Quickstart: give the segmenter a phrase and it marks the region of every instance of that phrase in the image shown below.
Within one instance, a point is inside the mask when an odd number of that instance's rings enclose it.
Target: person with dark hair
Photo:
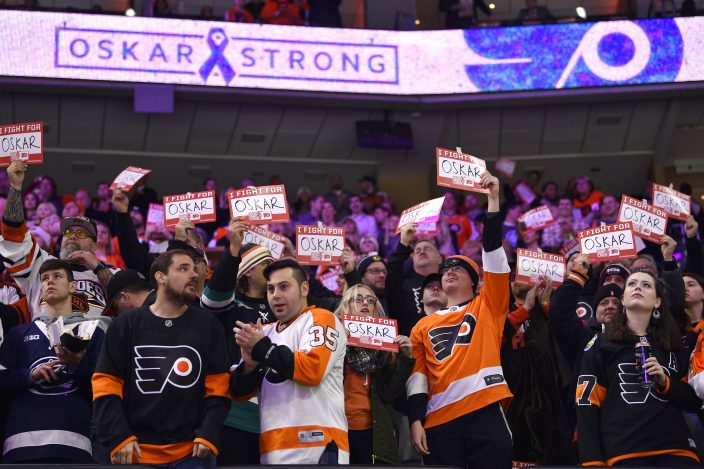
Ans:
[[[349,460],[349,449],[343,387],[343,370],[346,341],[346,333],[340,321],[332,312],[307,304],[309,285],[305,271],[294,259],[286,258],[269,264],[263,271],[267,282],[267,300],[278,322],[265,326],[260,319],[254,324],[237,321],[234,338],[241,349],[242,358],[231,377],[231,387],[234,397],[250,397],[259,388],[261,464],[346,464]]]
[[[7,203],[2,222],[2,238],[0,238],[0,254],[8,271],[27,296],[30,310],[35,318],[40,312],[41,298],[38,271],[44,261],[53,257],[46,251],[38,247],[36,241],[28,231],[23,211],[21,192],[27,169],[27,165],[19,161],[13,161],[7,169],[11,185]],[[89,308],[88,315],[91,319],[99,317],[105,309],[105,287],[114,273],[119,270],[106,265],[95,256],[97,229],[94,222],[84,217],[72,217],[61,220],[60,228],[63,235],[59,257],[70,264],[77,283],[78,293],[85,296]],[[100,326],[104,328],[109,320],[105,320]]]
[[[557,207],[559,200],[559,187],[556,182],[552,181],[547,181],[542,187],[541,193],[542,197],[540,201],[540,205],[546,205],[550,207]]]
[[[142,273],[132,269],[125,269],[116,273],[107,285],[107,305],[105,310],[105,314],[111,316],[115,316],[126,311],[150,304],[154,302],[153,297],[150,301],[150,294],[154,292],[149,286],[145,276]]]
[[[437,275],[443,259],[433,239],[420,239],[415,242],[415,247],[410,247],[417,227],[416,223],[401,227],[400,240],[395,251],[388,258],[388,275],[386,279],[385,294],[390,317],[397,319],[400,333],[410,335],[411,330],[418,321],[427,314],[426,306],[423,302],[425,279],[432,275]],[[412,256],[413,269],[407,275],[404,275],[404,263]],[[443,291],[444,303],[442,307],[446,307],[446,297]]]
[[[299,8],[290,0],[267,0],[261,11],[260,18],[263,23],[279,25],[295,25],[302,26],[303,22],[300,16]]]
[[[604,194],[600,191],[596,190],[593,181],[587,176],[580,176],[575,179],[575,196],[573,200],[573,208],[581,211],[582,217],[586,217],[592,211],[596,212],[604,196]]]
[[[38,270],[42,299],[42,315],[30,323],[15,327],[9,331],[0,348],[0,391],[9,402],[9,412],[4,433],[3,462],[12,464],[18,462],[39,464],[60,463],[92,463],[90,433],[91,409],[91,378],[104,337],[102,330],[97,327],[97,321],[88,321],[83,313],[73,311],[73,294],[77,291],[71,265],[58,259],[48,259],[42,263]],[[69,328],[74,338],[81,337],[83,345],[64,343],[63,334]]]
[[[151,266],[150,277],[156,286],[156,300],[153,304],[128,311],[116,317],[108,331],[93,378],[93,402],[98,438],[109,451],[112,464],[184,464],[191,468],[214,468],[214,457],[220,450],[220,435],[230,402],[229,383],[229,359],[224,330],[215,317],[191,305],[197,297],[198,271],[191,252],[183,250],[171,250],[158,257]]]
[[[617,313],[607,325],[604,333],[596,335],[587,345],[577,383],[576,397],[580,459],[582,465],[614,465],[672,467],[697,466],[700,460],[681,411],[697,412],[701,407],[702,402],[691,387],[680,380],[687,375],[688,353],[682,346],[680,332],[665,303],[664,288],[657,278],[646,272],[634,272],[628,278]],[[641,349],[644,356],[641,361],[634,359]]]
[[[232,331],[238,321],[248,324],[260,321],[264,324],[268,324],[276,320],[266,300],[266,280],[263,274],[264,269],[274,261],[270,251],[264,247],[254,244],[242,244],[244,234],[248,229],[247,223],[240,221],[234,221],[228,226],[229,244],[205,289],[200,303],[203,308],[214,313],[221,323],[226,333],[229,353],[233,362],[238,363],[242,357],[239,346],[235,343]],[[243,402],[233,400],[222,432],[223,450],[218,457],[218,463],[222,465],[242,465],[259,463],[259,405],[251,400]]]
[[[499,180],[486,171],[482,176],[480,186],[489,190],[487,218],[483,233],[483,286],[478,293],[479,267],[471,259],[457,255],[447,258],[440,268],[442,286],[447,295],[447,307],[421,319],[413,328],[411,335],[415,365],[413,374],[407,383],[408,405],[412,444],[429,465],[448,465],[464,467],[511,467],[511,436],[500,402],[511,397],[501,366],[500,353],[500,341],[509,306],[509,282],[510,270],[502,243],[499,204]]]

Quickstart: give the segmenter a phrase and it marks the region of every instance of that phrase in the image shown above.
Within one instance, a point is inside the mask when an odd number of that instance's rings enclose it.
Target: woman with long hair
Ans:
[[[634,272],[627,278],[619,311],[607,325],[604,333],[598,334],[587,344],[577,385],[576,399],[578,418],[578,433],[581,465],[672,467],[695,466],[700,461],[681,411],[696,412],[702,405],[691,387],[680,380],[687,374],[688,357],[678,327],[664,303],[664,287],[652,274],[647,272]]]
[[[374,349],[348,346],[345,358],[344,377],[345,407],[349,428],[350,464],[372,464],[376,462],[399,465],[398,445],[391,411],[385,406],[400,398],[405,397],[405,384],[411,373],[415,362],[412,356],[411,342],[408,337],[400,335],[394,340],[399,346],[399,354]],[[363,285],[354,285],[346,291],[336,312],[337,316],[343,314],[384,318],[385,314],[380,302],[371,289]]]
[[[125,262],[121,256],[113,251],[112,237],[110,229],[105,223],[99,221],[95,221],[97,230],[96,248],[94,252],[95,256],[100,260],[108,264],[122,269],[126,268]]]

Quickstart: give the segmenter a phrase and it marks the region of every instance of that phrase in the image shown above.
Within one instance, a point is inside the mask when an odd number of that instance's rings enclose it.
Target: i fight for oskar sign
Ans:
[[[206,34],[192,34],[91,29],[60,27],[56,33],[56,68],[145,72],[164,74],[190,75],[202,84],[221,86],[235,86],[240,79],[398,84],[398,53],[396,45],[291,40],[257,37],[237,37],[218,27],[210,28]]]

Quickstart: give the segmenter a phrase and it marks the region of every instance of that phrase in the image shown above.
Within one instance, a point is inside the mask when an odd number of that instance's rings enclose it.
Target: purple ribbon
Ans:
[[[217,66],[220,70],[227,84],[237,75],[224,55],[224,51],[229,42],[227,36],[222,28],[214,28],[210,30],[207,40],[207,42],[211,50],[211,55],[201,67],[199,73],[203,80],[207,80],[213,69]]]

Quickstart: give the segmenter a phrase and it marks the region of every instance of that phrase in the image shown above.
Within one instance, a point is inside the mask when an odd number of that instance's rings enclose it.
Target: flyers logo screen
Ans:
[[[461,323],[454,325],[437,327],[432,329],[428,332],[436,361],[443,361],[451,355],[456,345],[468,345],[471,341],[472,336],[476,325],[476,319],[470,314],[466,314]]]
[[[196,384],[201,374],[202,366],[201,358],[197,350],[189,346],[150,346],[135,346],[136,384],[142,394],[157,394],[162,393],[167,385],[179,388],[189,388]]]

